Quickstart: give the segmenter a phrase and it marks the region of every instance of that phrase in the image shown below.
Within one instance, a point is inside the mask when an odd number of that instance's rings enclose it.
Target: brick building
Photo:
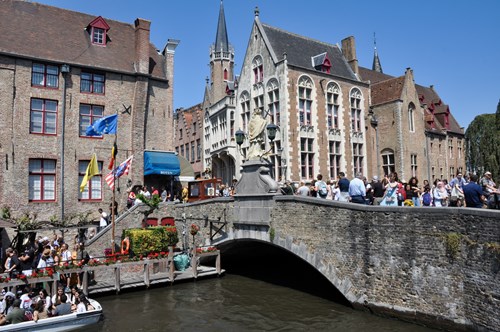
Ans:
[[[345,172],[351,177],[357,172],[367,173],[367,156],[365,126],[365,117],[369,107],[369,84],[360,80],[356,74],[357,62],[353,38],[344,39],[342,47],[310,39],[261,23],[257,9],[249,42],[238,83],[236,107],[237,127],[247,133],[252,110],[258,109],[271,122],[279,126],[278,134],[274,142],[265,142],[265,149],[270,151],[269,158],[274,168],[273,172],[275,179],[309,180],[315,178],[320,173],[326,178],[336,178],[339,172]],[[241,145],[244,152],[248,147],[248,140]]]
[[[177,109],[174,116],[175,140],[175,152],[181,157],[183,157],[190,166],[185,168],[192,168],[192,174],[185,176],[190,176],[195,178],[200,177],[204,174],[203,161],[203,156],[202,152],[203,144],[202,140],[203,112],[201,103],[186,109]]]
[[[108,208],[112,193],[104,180],[115,135],[87,137],[84,130],[89,124],[104,116],[118,113],[118,163],[124,160],[130,155],[135,155],[129,180],[123,176],[118,186],[119,203],[124,202],[126,185],[144,183],[144,150],[173,151],[173,130],[172,97],[174,54],[178,41],[169,40],[161,53],[150,42],[150,21],[138,18],[131,24],[25,1],[6,0],[0,2],[0,13],[3,36],[0,40],[0,101],[3,106],[0,112],[0,169],[0,206],[10,206],[15,212],[36,212],[39,220],[47,220],[54,215],[59,217],[87,211],[95,211],[99,207]],[[79,185],[93,152],[97,155],[101,174],[93,178],[84,192],[79,193]]]

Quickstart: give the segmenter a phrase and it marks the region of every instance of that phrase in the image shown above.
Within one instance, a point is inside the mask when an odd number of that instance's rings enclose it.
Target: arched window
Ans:
[[[394,172],[395,172],[395,158],[394,151],[391,149],[384,149],[381,154],[382,156],[382,166],[384,174],[384,175],[388,175]]]
[[[253,58],[252,65],[254,76],[254,84],[258,83],[263,81],[263,64],[262,57],[258,56],[257,55],[254,59]]]
[[[414,116],[415,110],[415,105],[412,103],[410,103],[408,107],[408,117],[409,131],[411,132],[415,132]]]
[[[274,79],[270,81],[269,81],[267,85],[268,101],[269,99],[268,105],[268,109],[270,113],[269,113],[271,117],[271,122],[279,126],[280,124],[280,115],[279,92],[279,88],[278,81]]]
[[[329,83],[327,87],[327,98],[326,96],[327,104],[327,114],[328,128],[330,129],[339,127],[339,100],[340,90],[339,86],[335,83]]]
[[[356,88],[353,88],[350,94],[351,121],[351,131],[354,132],[362,132],[362,117],[361,100],[362,96],[360,90]]]
[[[309,77],[303,76],[299,78],[298,88],[299,108],[299,125],[311,125],[311,120],[312,98],[312,89],[313,85],[312,81]]]
[[[223,72],[224,80],[228,80],[228,73],[227,69],[224,69],[224,74]]]

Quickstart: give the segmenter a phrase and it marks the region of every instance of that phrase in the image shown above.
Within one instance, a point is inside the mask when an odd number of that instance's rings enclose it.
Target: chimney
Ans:
[[[149,61],[150,53],[149,55],[150,41],[150,28],[151,22],[140,18],[135,19],[135,66],[136,72],[144,74],[149,74]]]
[[[342,40],[342,51],[343,55],[348,63],[351,67],[355,74],[357,75],[359,74],[358,65],[358,61],[356,56],[355,41],[354,36],[350,36]]]

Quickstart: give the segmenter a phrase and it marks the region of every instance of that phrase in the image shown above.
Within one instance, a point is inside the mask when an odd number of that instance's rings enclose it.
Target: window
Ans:
[[[33,63],[32,68],[32,75],[31,82],[32,86],[46,87],[51,88],[58,88],[58,81],[59,69],[57,66],[40,64],[38,63]]]
[[[185,157],[184,150],[184,145],[182,145],[180,146],[181,152],[181,156],[184,157]]]
[[[462,140],[458,139],[457,142],[457,146],[458,158],[461,159],[462,157]]]
[[[255,108],[253,109],[257,109],[261,110],[261,113],[264,109],[264,96],[265,95],[261,94],[254,97],[254,102]]]
[[[82,72],[80,78],[80,91],[84,93],[104,94],[105,82],[105,76],[101,74],[97,74]]]
[[[196,123],[197,122],[193,122],[192,127],[192,135],[196,135],[197,130]]]
[[[353,170],[354,174],[361,173],[363,173],[363,162],[364,158],[363,153],[363,144],[359,143],[353,143]]]
[[[195,145],[194,141],[192,142],[191,143],[191,160],[189,161],[194,162],[195,162],[195,155],[196,151],[195,149]]]
[[[411,154],[411,171],[412,177],[417,177],[417,155],[415,154]]]
[[[414,121],[414,110],[415,108],[413,103],[410,103],[408,110],[408,115],[409,127],[409,131],[411,132],[415,132]]]
[[[271,153],[270,157],[271,161],[272,177],[277,181],[281,181],[282,179],[282,172],[283,166],[282,168],[281,150],[282,152],[281,145],[281,141],[275,141],[271,143]]]
[[[267,87],[269,100],[268,107],[271,117],[271,122],[279,126],[280,124],[280,112],[279,97],[279,93],[278,82],[275,80],[271,80],[273,81],[269,82]]]
[[[443,169],[444,168],[440,167],[440,179],[443,179],[444,178]]]
[[[55,201],[56,161],[47,159],[29,159],[29,201]]]
[[[449,139],[448,141],[449,157],[452,158],[453,158],[453,139]]]
[[[179,130],[179,139],[182,139],[183,137],[183,130],[181,127]]]
[[[432,179],[433,182],[435,179],[435,168],[434,165],[431,169]]]
[[[327,87],[327,106],[328,128],[330,129],[339,127],[339,121],[338,117],[339,107],[339,97],[340,89],[338,85],[334,83],[330,83]]]
[[[93,27],[92,30],[92,43],[100,45],[105,45],[106,36],[106,32],[104,29],[96,27]]]
[[[340,172],[340,168],[341,152],[340,150],[341,142],[337,141],[329,141],[329,152],[330,172],[329,177],[332,179],[338,178],[337,177]]]
[[[179,146],[175,147],[175,151],[178,156],[179,154],[179,147],[177,147]]]
[[[452,178],[456,175],[455,173],[455,169],[454,167],[450,167],[449,172],[449,177],[447,178]]]
[[[247,92],[243,92],[241,95],[240,100],[241,109],[242,129],[245,133],[247,130],[247,126],[249,122],[250,116],[250,98]]]
[[[298,94],[299,100],[299,125],[311,125],[311,115],[312,101],[311,97],[312,93],[312,81],[307,77],[301,77],[299,80]]]
[[[80,104],[80,130],[79,134],[82,138],[86,136],[86,131],[87,127],[94,123],[99,119],[103,117],[104,110],[103,106],[84,104]],[[101,135],[97,137],[102,137]]]
[[[224,69],[224,74],[223,72],[224,80],[228,80],[228,73],[227,69]]]
[[[354,88],[351,92],[350,97],[351,119],[351,130],[354,132],[361,132],[362,130],[361,118],[362,116],[361,103],[361,94],[360,90]]]
[[[43,99],[31,98],[30,115],[30,133],[54,135],[56,134],[57,122],[57,107],[58,101]]]
[[[314,154],[313,145],[314,139],[310,138],[301,138],[301,147],[300,145],[301,153],[301,179],[314,179],[314,170],[313,166]]]
[[[85,201],[102,200],[102,161],[97,161],[98,166],[99,174],[92,177],[85,188],[83,192],[79,192],[79,200]],[[83,161],[79,161],[78,168],[79,166],[78,184],[81,184],[86,173],[87,168],[91,160],[85,160]]]
[[[388,149],[383,151],[382,152],[382,164],[384,175],[388,175],[394,172],[395,172],[395,158],[394,153],[392,150]]]
[[[197,139],[196,143],[197,145],[197,160],[198,162],[201,158],[201,154],[202,148],[200,139]]]
[[[189,155],[190,157],[189,150],[189,143],[186,143],[185,146],[185,151],[186,153],[185,157],[189,162]]]
[[[252,61],[252,65],[254,76],[254,84],[258,83],[263,81],[263,69],[262,58],[259,56],[258,56]]]

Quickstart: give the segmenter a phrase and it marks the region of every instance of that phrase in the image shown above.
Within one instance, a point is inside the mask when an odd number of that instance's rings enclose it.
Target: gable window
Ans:
[[[327,88],[327,106],[328,128],[330,129],[339,127],[339,118],[338,120],[339,112],[339,99],[340,89],[338,85],[334,83],[330,83]]]
[[[48,65],[37,63],[33,63],[32,68],[32,73],[31,82],[32,86],[44,87],[51,88],[58,88],[58,84],[59,68],[53,65]]]
[[[29,201],[55,201],[56,175],[56,160],[46,159],[29,159]]]
[[[299,125],[311,125],[311,117],[312,101],[311,97],[312,93],[312,82],[309,78],[305,77],[301,77],[299,80],[298,94],[299,100]]]
[[[363,144],[359,143],[353,143],[353,168],[354,174],[361,173],[363,173],[363,162],[364,158],[363,153]]]
[[[310,138],[301,138],[300,144],[301,160],[301,179],[314,179],[314,170],[313,166],[314,156],[314,152],[313,147],[314,139]]]
[[[350,97],[351,119],[351,130],[354,132],[361,132],[362,130],[362,125],[361,121],[362,117],[361,102],[361,94],[360,90],[354,88],[351,92]]]
[[[102,45],[106,44],[105,43],[105,30],[101,28],[93,27],[92,30],[92,43]]]
[[[329,177],[332,179],[338,178],[337,177],[340,172],[340,168],[341,152],[340,148],[341,146],[341,142],[339,141],[329,141],[329,152],[330,172]]]
[[[414,110],[415,108],[413,103],[412,103],[409,105],[408,112],[409,131],[411,132],[415,132],[414,117]]]
[[[84,93],[104,94],[105,82],[105,76],[101,74],[82,72],[81,75],[80,87],[80,91]]]
[[[382,152],[382,166],[384,174],[385,175],[389,176],[391,173],[395,172],[395,158],[393,150],[387,149],[383,151]]]
[[[183,139],[183,131],[180,127],[179,132],[179,139]]]
[[[30,133],[53,135],[57,134],[56,133],[57,123],[57,106],[58,102],[54,100],[32,98],[30,105]]]
[[[252,61],[252,65],[254,76],[254,84],[258,83],[263,81],[263,69],[262,58],[259,56],[258,56]]]
[[[91,201],[102,200],[102,161],[97,161],[99,174],[93,176],[88,182],[83,192],[79,192],[79,200],[84,201]],[[79,185],[82,182],[89,164],[90,160],[81,160],[78,164],[78,181]]]
[[[243,92],[241,95],[240,99],[241,111],[242,129],[245,133],[247,130],[247,124],[249,123],[250,117],[250,98],[247,92]]]
[[[417,177],[417,155],[415,154],[411,154],[411,171],[412,177]]]
[[[268,95],[269,99],[268,108],[270,112],[271,120],[271,122],[279,126],[280,124],[280,114],[279,95],[278,82],[275,80],[271,80],[273,81],[269,82],[267,87]]]
[[[104,110],[104,106],[85,104],[80,104],[79,115],[79,137],[86,137],[86,131],[87,127],[94,123],[99,119],[103,117]],[[94,136],[97,137],[103,137],[101,136]]]

